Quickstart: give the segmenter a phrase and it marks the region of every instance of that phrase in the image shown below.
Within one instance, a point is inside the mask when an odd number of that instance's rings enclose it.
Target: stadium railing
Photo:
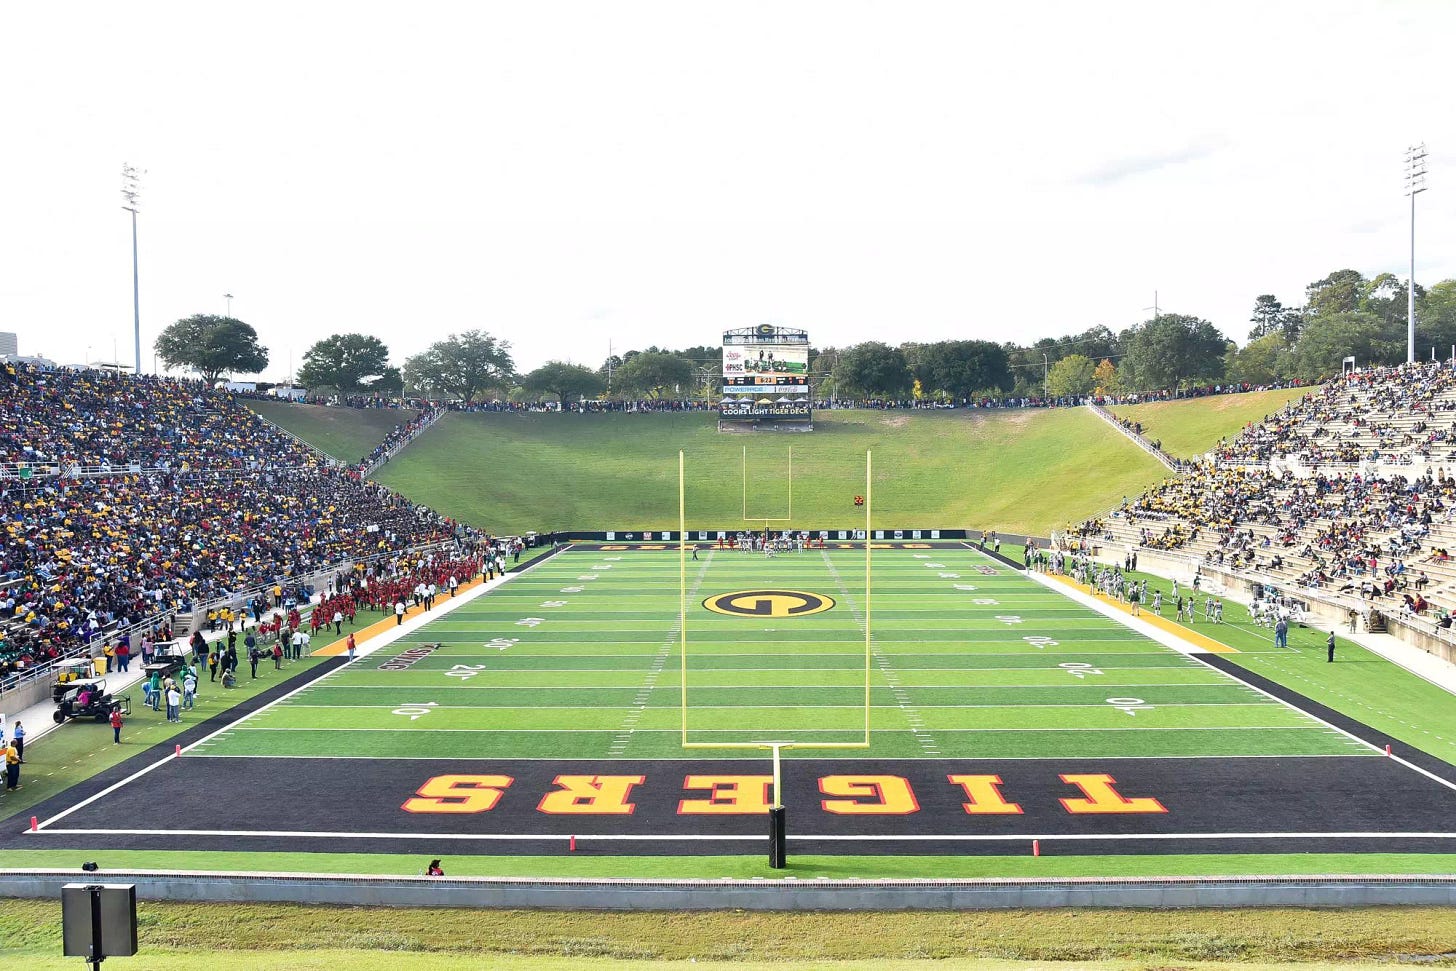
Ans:
[[[322,450],[283,427],[254,412],[254,415],[259,422],[292,439],[299,445],[318,457],[328,466],[338,466],[343,464],[340,460]]]
[[[360,471],[360,476],[366,478],[415,440],[421,434],[441,419],[448,409],[441,408],[433,412],[404,438],[392,446],[377,458],[363,465]]]
[[[1156,447],[1145,437],[1129,428],[1123,426],[1113,414],[1095,402],[1089,401],[1086,405],[1097,415],[1127,437],[1173,472],[1181,472],[1189,463],[1174,457]]]

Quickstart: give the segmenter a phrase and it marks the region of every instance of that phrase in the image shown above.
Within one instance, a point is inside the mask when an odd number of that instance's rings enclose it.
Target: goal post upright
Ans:
[[[743,495],[742,520],[746,523],[760,523],[766,534],[770,523],[792,523],[793,473],[792,445],[788,446],[787,467],[787,508],[785,517],[748,516],[748,496],[749,468],[746,445],[744,445],[742,455],[742,487]]]

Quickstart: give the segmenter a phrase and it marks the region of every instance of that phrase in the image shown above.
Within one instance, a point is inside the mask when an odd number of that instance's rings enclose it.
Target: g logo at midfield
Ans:
[[[735,592],[717,595],[703,601],[703,606],[713,612],[732,616],[762,618],[778,618],[806,616],[829,610],[835,606],[835,601],[829,597],[806,592],[775,589],[762,589]]]

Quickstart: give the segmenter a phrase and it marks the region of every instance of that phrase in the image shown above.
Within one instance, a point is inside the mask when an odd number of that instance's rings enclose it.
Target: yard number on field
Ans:
[[[1107,703],[1131,716],[1135,716],[1137,712],[1150,710],[1154,707],[1146,703],[1143,699],[1129,697],[1107,698]]]
[[[418,704],[408,704],[400,707],[393,710],[392,713],[397,715],[408,716],[410,720],[415,720],[430,713],[431,709],[437,705],[436,701]]]
[[[1064,662],[1057,665],[1073,676],[1081,679],[1091,675],[1101,675],[1105,673],[1102,670],[1088,663],[1082,662]]]
[[[1022,638],[1028,643],[1040,649],[1044,649],[1048,646],[1058,646],[1060,641],[1044,636],[1033,635]]]
[[[450,670],[443,672],[447,676],[454,677],[464,680],[474,677],[486,669],[486,665],[480,664],[473,665],[463,664],[455,664]]]

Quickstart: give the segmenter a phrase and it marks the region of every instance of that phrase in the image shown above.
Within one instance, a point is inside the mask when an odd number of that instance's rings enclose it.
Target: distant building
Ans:
[[[10,332],[0,332],[0,357],[14,357],[18,356],[18,338],[16,333]]]

